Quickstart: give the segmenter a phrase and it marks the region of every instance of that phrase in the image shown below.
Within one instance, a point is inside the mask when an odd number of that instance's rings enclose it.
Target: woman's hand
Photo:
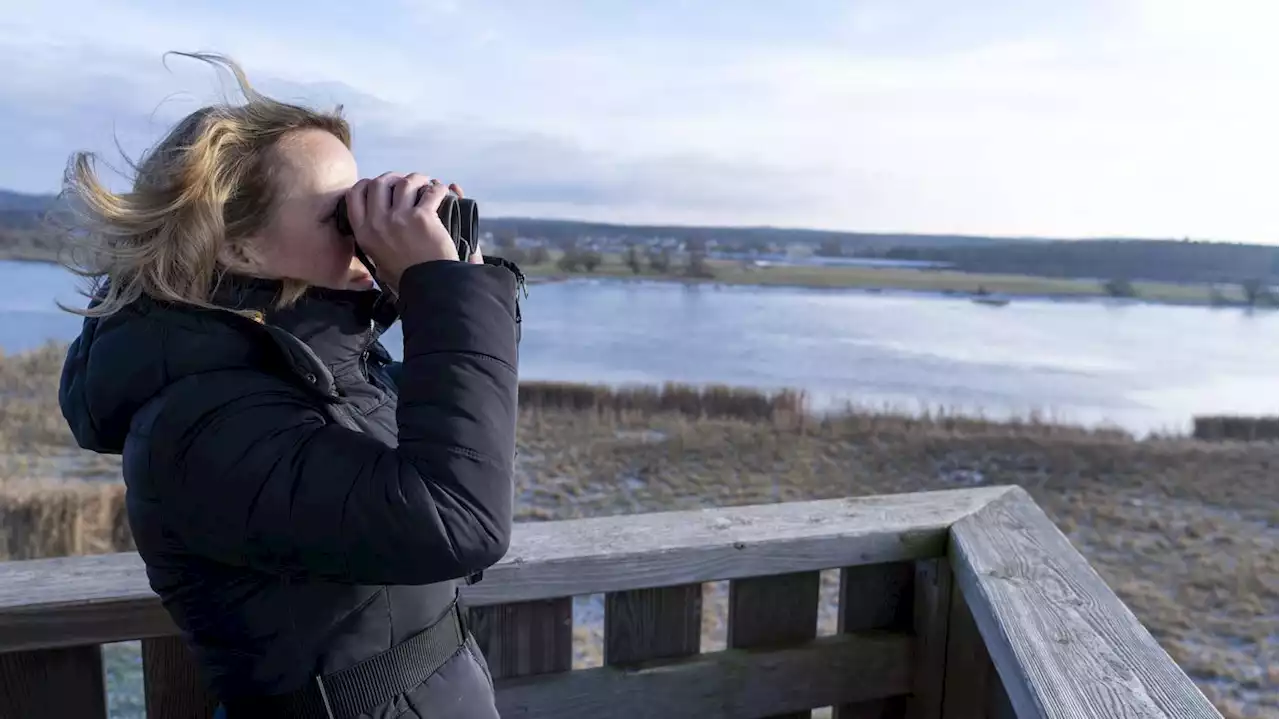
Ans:
[[[404,270],[413,265],[431,261],[460,259],[450,234],[437,215],[440,204],[451,189],[461,194],[456,185],[447,186],[422,174],[385,173],[372,180],[362,179],[347,192],[346,198],[349,218],[356,241],[378,269],[379,280],[386,283],[393,292],[397,291],[399,280]],[[428,189],[418,201],[418,193],[423,187]],[[475,262],[478,251],[469,261]]]

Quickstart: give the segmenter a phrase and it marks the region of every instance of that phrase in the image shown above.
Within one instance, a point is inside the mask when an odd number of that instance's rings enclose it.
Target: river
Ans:
[[[1193,414],[1219,413],[1276,414],[1280,409],[1280,320],[1275,312],[1098,301],[1017,300],[1004,307],[983,306],[961,298],[917,294],[585,280],[532,286],[525,302],[521,373],[526,379],[613,383],[719,383],[769,388],[794,387],[808,391],[819,409],[851,403],[916,411],[928,408],[1006,416],[1032,413],[1080,424],[1119,426],[1140,434],[1155,431],[1186,431]],[[0,349],[13,354],[49,341],[68,341],[77,334],[81,320],[56,308],[55,299],[78,305],[77,278],[54,265],[0,261]],[[398,327],[386,340],[393,354],[401,352]]]

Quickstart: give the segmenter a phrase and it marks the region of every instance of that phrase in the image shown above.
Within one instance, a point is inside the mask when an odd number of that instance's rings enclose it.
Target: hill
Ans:
[[[26,194],[0,189],[0,213],[39,213],[48,211],[56,205],[57,199],[55,195]]]

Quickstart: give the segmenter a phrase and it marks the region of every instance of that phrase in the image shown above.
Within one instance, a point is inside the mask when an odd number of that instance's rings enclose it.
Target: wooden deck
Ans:
[[[1220,715],[1023,490],[999,487],[518,525],[509,555],[466,592],[476,634],[497,679],[499,705],[503,718],[698,717],[803,717],[815,708],[832,707],[836,719],[1011,717],[1216,717]],[[213,703],[201,688],[189,656],[151,589],[136,553],[0,563],[0,719],[107,716],[100,644],[141,639],[148,718],[209,717]],[[604,666],[572,669],[574,595],[604,594]],[[702,650],[703,583],[729,579],[727,648]],[[819,571],[840,570],[838,632],[818,637]]]

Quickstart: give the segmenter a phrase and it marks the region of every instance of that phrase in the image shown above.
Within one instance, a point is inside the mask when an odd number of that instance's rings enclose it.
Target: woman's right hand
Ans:
[[[394,292],[398,292],[399,279],[405,269],[418,263],[441,260],[459,260],[456,245],[436,213],[449,190],[462,194],[455,185],[447,186],[422,174],[385,173],[373,179],[362,179],[348,190],[346,197],[349,218],[355,240],[376,266],[379,281],[384,283]],[[429,188],[417,202],[418,191],[425,187]]]

